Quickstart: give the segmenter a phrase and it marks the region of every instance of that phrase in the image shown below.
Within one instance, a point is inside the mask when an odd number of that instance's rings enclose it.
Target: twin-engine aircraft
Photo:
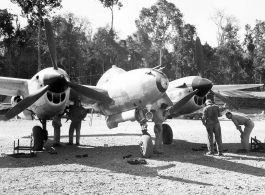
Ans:
[[[24,79],[4,77],[0,77],[0,94],[10,96],[12,96],[12,108],[3,116],[2,120],[8,120],[23,112],[26,117],[34,115],[39,119],[42,125],[33,127],[34,150],[38,151],[43,149],[43,145],[48,138],[46,127],[47,120],[51,119],[57,114],[62,114],[72,103],[76,105],[70,108],[69,112],[73,119],[83,119],[87,114],[87,110],[79,103],[87,103],[91,104],[103,114],[108,117],[107,124],[110,127],[114,127],[119,122],[118,117],[125,112],[132,110],[135,112],[146,108],[147,105],[151,105],[163,96],[168,87],[169,82],[167,76],[158,69],[150,68],[138,69],[126,72],[120,69],[116,68],[117,72],[121,71],[124,73],[117,75],[113,78],[113,74],[105,73],[99,81],[97,86],[85,86],[74,83],[70,81],[69,76],[65,71],[57,66],[57,56],[55,43],[51,25],[47,18],[44,22],[45,27],[46,37],[53,66],[42,70],[36,74],[30,79]],[[150,143],[151,138],[148,142]]]
[[[16,116],[22,112],[28,119],[34,115],[39,119],[42,125],[33,127],[34,149],[36,151],[42,150],[44,144],[48,138],[46,127],[47,120],[52,119],[55,115],[64,113],[66,109],[70,109],[69,112],[73,120],[81,120],[85,118],[87,114],[86,109],[79,103],[91,105],[102,114],[106,116],[106,123],[109,128],[114,128],[118,126],[118,123],[130,120],[140,122],[139,113],[142,110],[147,120],[152,120],[151,110],[156,109],[163,102],[167,102],[171,107],[170,114],[180,112],[181,108],[186,109],[185,106],[191,108],[185,112],[194,111],[203,105],[206,95],[212,88],[212,82],[206,79],[199,77],[186,77],[169,83],[167,76],[161,71],[161,67],[137,69],[126,72],[124,70],[114,66],[103,75],[96,86],[81,85],[71,82],[67,73],[62,69],[57,67],[57,56],[55,43],[51,25],[47,18],[44,22],[45,27],[46,37],[53,66],[42,70],[36,74],[30,79],[24,79],[4,77],[0,77],[0,94],[10,96],[12,96],[12,108],[4,115],[3,120],[8,120]],[[150,157],[153,152],[153,146],[151,137],[147,135],[143,135],[140,142],[140,151],[143,157]],[[163,134],[164,143],[171,143],[173,134],[171,128],[167,125]],[[73,108],[68,106],[74,104]],[[197,103],[195,106],[193,100]]]

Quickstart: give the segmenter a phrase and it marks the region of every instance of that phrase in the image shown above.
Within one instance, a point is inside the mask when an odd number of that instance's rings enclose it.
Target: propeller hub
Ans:
[[[213,85],[211,81],[205,78],[197,77],[193,80],[192,85],[193,90],[199,89],[198,90],[198,91],[196,95],[201,96],[199,97],[204,97],[211,89]]]
[[[65,80],[64,75],[58,73],[58,72],[54,72],[52,73],[46,74],[43,79],[44,86],[47,85],[49,85],[51,88],[48,90],[54,93],[61,93],[65,91],[68,87],[68,85],[66,79]]]

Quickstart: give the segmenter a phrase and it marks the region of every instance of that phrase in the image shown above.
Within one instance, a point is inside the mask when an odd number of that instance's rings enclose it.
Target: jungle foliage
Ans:
[[[103,26],[92,33],[92,26],[87,18],[79,18],[71,13],[49,17],[48,12],[55,9],[61,8],[61,1],[49,0],[50,5],[39,5],[42,11],[35,10],[29,5],[20,4],[25,1],[13,0],[11,1],[23,7],[24,12],[28,17],[28,25],[22,29],[17,16],[10,13],[6,10],[0,10],[0,75],[23,78],[30,78],[41,68],[50,67],[51,63],[46,42],[42,19],[44,17],[48,17],[52,24],[57,46],[58,66],[67,71],[72,81],[83,84],[95,85],[102,74],[114,64],[128,71],[136,68],[153,67],[160,65],[164,66],[164,71],[170,80],[186,76],[199,75],[195,63],[195,49],[197,34],[195,26],[184,21],[182,12],[175,5],[164,0],[159,0],[150,8],[143,8],[136,22],[137,31],[124,40],[120,39],[113,26]],[[257,21],[254,27],[246,24],[244,41],[240,42],[238,34],[239,28],[232,22],[221,23],[221,38],[217,47],[213,47],[206,43],[202,45],[204,57],[204,76],[217,84],[258,83],[264,83],[265,79],[265,21]],[[113,6],[122,6],[120,1],[107,1],[99,0],[104,6],[112,10]],[[112,23],[115,18],[110,14]],[[33,4],[38,1],[31,0]]]

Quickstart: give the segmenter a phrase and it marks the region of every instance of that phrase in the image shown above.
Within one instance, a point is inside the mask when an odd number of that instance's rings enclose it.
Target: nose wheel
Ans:
[[[32,130],[33,132],[33,151],[41,151],[43,150],[43,146],[44,144],[48,139],[48,133],[46,129],[46,120],[40,120],[40,121],[42,124],[43,128],[39,126],[34,126]]]
[[[140,140],[139,147],[140,145],[140,153],[143,158],[150,158],[152,156],[153,152],[153,144],[151,136],[147,135],[142,135],[141,139]]]
[[[44,142],[42,141],[44,140],[43,131],[41,127],[39,126],[34,126],[32,130],[33,132],[33,151],[42,151]]]

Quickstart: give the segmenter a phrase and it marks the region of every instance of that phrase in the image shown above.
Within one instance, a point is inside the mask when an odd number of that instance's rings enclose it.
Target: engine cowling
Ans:
[[[12,96],[11,99],[11,103],[12,107],[13,107],[20,102],[23,98],[22,96]]]

